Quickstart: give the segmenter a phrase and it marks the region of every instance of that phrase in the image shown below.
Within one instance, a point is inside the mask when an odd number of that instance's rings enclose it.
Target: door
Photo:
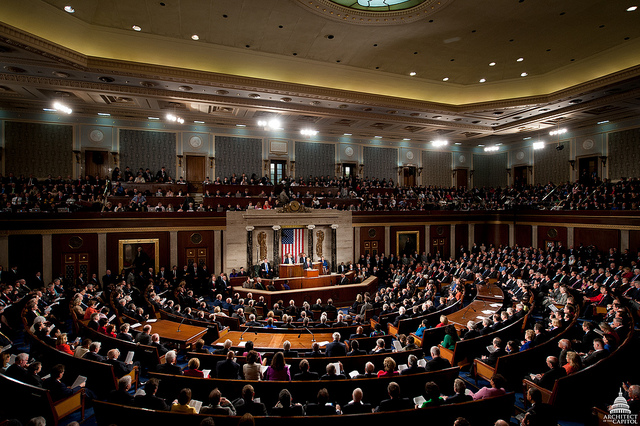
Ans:
[[[206,158],[203,156],[186,155],[186,178],[189,185],[189,192],[195,193],[199,193],[203,191],[203,182],[205,178],[205,172]]]
[[[589,184],[597,182],[599,178],[599,171],[598,162],[599,158],[596,156],[592,156],[590,157],[583,157],[578,159],[578,163],[579,177],[580,183]]]
[[[378,246],[379,242],[376,240],[366,240],[364,243],[364,249],[363,251],[365,255],[369,255],[373,257],[378,254]]]
[[[282,181],[282,180],[286,175],[286,166],[287,162],[284,160],[271,160],[270,165],[270,176],[271,182],[275,185]]]
[[[514,186],[519,187],[524,186],[528,184],[528,167],[526,166],[519,166],[515,167],[513,172],[514,180]]]
[[[412,187],[416,185],[416,168],[414,167],[404,167],[403,170],[404,185],[407,186]]]
[[[343,176],[347,178],[351,177],[356,175],[356,164],[354,163],[344,163],[343,166]]]
[[[468,185],[468,170],[466,169],[456,169],[456,185],[458,188],[462,187],[466,188]]]
[[[448,238],[432,238],[431,254],[435,257],[437,253],[441,258],[446,255],[445,254],[445,250],[448,246]]]
[[[90,273],[89,266],[89,257],[88,253],[66,253],[62,255],[62,273],[69,282],[74,283],[79,273],[83,273],[85,282]]]
[[[85,152],[84,171],[82,178],[86,175],[94,176],[106,177],[108,174],[108,152],[104,151],[86,150]]]
[[[186,248],[185,250],[186,260],[188,265],[195,263],[200,267],[207,264],[207,248]]]

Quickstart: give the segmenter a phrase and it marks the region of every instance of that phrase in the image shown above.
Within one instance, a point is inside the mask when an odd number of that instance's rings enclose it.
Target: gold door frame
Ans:
[[[119,266],[118,274],[124,269],[124,250],[126,245],[153,244],[154,246],[154,266],[155,264],[154,272],[158,273],[159,267],[159,238],[152,239],[142,239],[118,240]]]

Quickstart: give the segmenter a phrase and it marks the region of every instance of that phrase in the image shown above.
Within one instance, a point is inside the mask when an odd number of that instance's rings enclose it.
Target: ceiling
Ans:
[[[494,0],[487,2],[460,0],[426,1],[406,10],[377,12],[346,9],[328,0],[108,0],[6,0],[0,3],[0,108],[10,111],[39,111],[61,98],[78,114],[95,117],[99,112],[118,118],[141,120],[175,111],[189,122],[201,121],[210,126],[255,126],[259,118],[278,116],[286,129],[314,128],[327,137],[351,133],[353,137],[421,141],[443,138],[465,145],[522,140],[521,135],[561,125],[579,128],[640,115],[640,11],[626,11],[635,1],[533,0]],[[72,14],[64,11],[65,5],[75,8]]]

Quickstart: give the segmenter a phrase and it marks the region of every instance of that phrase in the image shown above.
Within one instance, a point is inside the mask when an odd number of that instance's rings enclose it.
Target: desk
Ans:
[[[159,333],[161,340],[174,342],[180,345],[181,349],[185,350],[187,346],[193,344],[207,333],[207,328],[195,326],[183,323],[183,324],[168,320],[160,319],[154,322],[148,323],[152,328],[151,333]],[[143,326],[147,324],[146,321],[134,329],[137,331],[142,331]]]
[[[242,350],[245,344],[240,342],[252,341],[254,342],[254,349],[259,350],[268,350],[273,351],[282,349],[282,345],[284,341],[289,340],[291,344],[291,350],[311,352],[313,343],[311,334],[303,329],[296,329],[290,333],[269,333],[267,329],[256,334],[252,332],[246,332],[243,337],[242,341],[240,339],[242,332],[238,331],[229,331],[226,333],[221,333],[221,337],[212,343],[212,346],[222,347],[225,341],[229,339],[233,342],[231,347],[235,350]],[[324,333],[314,333],[316,342],[333,342],[332,333]]]
[[[307,269],[305,270],[304,271],[304,277],[309,278],[318,277],[319,275],[319,269]]]
[[[457,329],[465,328],[468,321],[479,322],[486,318],[490,318],[493,314],[502,308],[504,300],[503,292],[498,286],[491,285],[481,285],[477,286],[477,295],[474,301],[465,307],[451,314],[447,315],[448,320],[455,325]]]
[[[298,263],[294,264],[279,264],[279,278],[285,278],[302,277],[303,275],[302,270],[303,272],[302,263]]]

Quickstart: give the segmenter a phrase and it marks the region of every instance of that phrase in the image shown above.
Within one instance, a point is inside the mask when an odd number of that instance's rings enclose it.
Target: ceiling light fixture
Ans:
[[[627,12],[632,12],[637,10],[637,6],[632,6],[626,9]]]
[[[481,83],[487,82],[486,81],[486,79],[484,78],[482,78],[478,81]]]
[[[517,62],[521,62],[525,60],[523,59],[525,58],[521,57],[517,59]]]
[[[194,121],[195,124],[205,124],[205,122],[203,121]]]
[[[496,65],[496,62],[492,62],[488,64],[492,67]]]
[[[277,130],[281,128],[281,124],[279,120],[274,118],[275,119],[265,120],[259,120],[258,122],[258,126],[262,127],[266,130]]]
[[[54,109],[61,112],[68,114],[70,114],[74,111],[72,109],[65,105],[59,102],[55,102],[53,106]]]
[[[450,78],[447,77],[443,78],[442,82],[443,81],[448,81],[449,79]]]
[[[345,133],[342,135],[346,136],[350,136],[353,134],[349,133]]]
[[[488,146],[490,147],[485,147],[484,150],[486,152],[494,152],[499,150],[499,146]]]
[[[166,119],[172,122],[176,122],[180,124],[184,124],[184,119],[180,117],[173,114],[168,113],[166,116]]]
[[[446,140],[433,140],[435,141],[431,141],[432,146],[437,147],[442,147],[448,145],[448,141]]]
[[[414,71],[413,71],[408,74],[411,76],[415,76],[417,73]]]
[[[527,72],[523,72],[519,75],[522,77],[524,77],[528,76],[528,73]]]
[[[195,34],[191,36],[192,40],[197,41],[199,40],[199,36],[196,34]]]
[[[138,31],[138,32],[142,30],[142,28],[141,27],[137,25],[133,25],[132,28],[134,31]]]
[[[560,129],[554,130],[549,132],[549,135],[553,136],[555,135],[559,135],[563,134],[567,132],[567,129],[565,128]]]
[[[318,133],[318,131],[313,129],[301,129],[300,132],[303,136],[316,136]]]
[[[403,138],[403,141],[409,141],[412,139],[408,138]]]
[[[381,137],[383,136],[374,136],[374,138],[379,139],[383,138]]]
[[[68,5],[64,7],[64,11],[68,12],[69,13],[74,13],[75,11],[75,10],[72,6]]]
[[[110,113],[99,113],[101,112],[97,113],[99,116],[110,116]]]
[[[53,108],[43,108],[43,111],[50,112],[56,112],[57,110]]]
[[[236,124],[236,127],[246,127],[246,125],[244,124]]]
[[[456,143],[454,144],[456,145],[462,145],[462,143],[458,142]]]
[[[609,120],[605,120],[597,122],[598,125],[609,123]]]
[[[479,144],[476,146],[480,147],[484,147],[486,145],[482,144]]]
[[[545,145],[544,141],[536,141],[538,142],[534,142],[533,145],[532,144],[534,150],[544,149]]]

